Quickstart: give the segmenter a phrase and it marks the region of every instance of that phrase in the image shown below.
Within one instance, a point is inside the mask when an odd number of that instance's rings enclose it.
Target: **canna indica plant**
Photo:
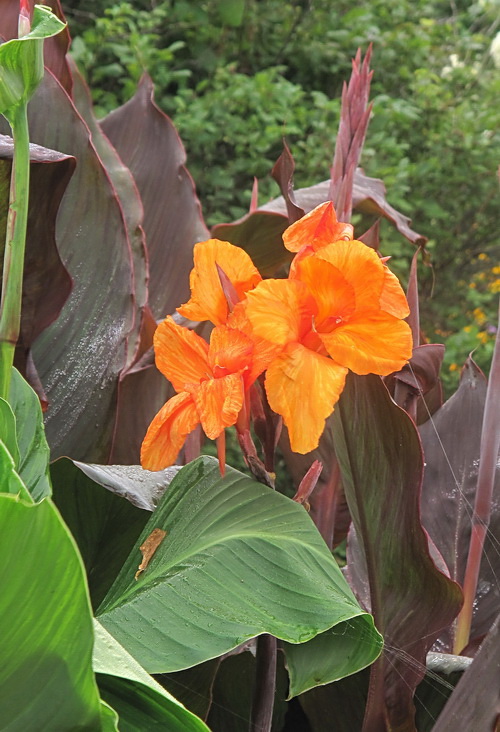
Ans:
[[[481,461],[490,468],[497,450],[494,403],[499,369],[493,365],[488,394],[483,376],[470,363],[455,398],[442,406],[438,376],[442,347],[421,343],[415,264],[407,299],[380,254],[376,227],[355,236],[350,220],[352,206],[387,216],[412,243],[426,244],[386,202],[381,181],[366,178],[357,167],[369,118],[369,55],[355,59],[352,78],[343,95],[342,117],[331,180],[305,191],[292,192],[292,154],[284,154],[274,170],[284,198],[257,209],[256,191],[250,213],[241,221],[206,230],[175,128],[154,104],[151,81],[145,76],[134,99],[97,123],[82,79],[67,59],[68,36],[46,48],[48,68],[27,110],[34,148],[27,251],[36,251],[51,217],[59,252],[73,280],[73,292],[39,263],[48,283],[43,292],[25,277],[22,316],[29,322],[32,302],[51,303],[32,344],[30,380],[37,372],[48,402],[45,420],[52,466],[37,397],[14,370],[7,400],[0,401],[2,492],[0,503],[3,602],[0,617],[3,633],[0,715],[15,730],[91,728],[235,731],[237,723],[255,730],[288,728],[283,716],[318,732],[337,726],[348,731],[488,729],[494,722],[498,692],[493,661],[498,644],[497,512],[476,511],[475,522],[489,539],[474,603],[468,651],[472,656],[484,635],[488,637],[439,718],[444,694],[455,683],[425,669],[428,650],[453,650],[454,622],[461,605],[470,526],[466,510],[474,491],[474,466]],[[274,489],[275,451],[282,421],[285,426],[280,443],[298,488],[294,502]],[[225,465],[225,428],[233,424],[252,478]],[[15,0],[0,0],[0,31],[15,48],[19,8]],[[330,552],[339,524],[348,536],[345,578]],[[220,460],[194,458],[200,430],[217,441]],[[66,169],[56,186],[40,184],[48,161]],[[214,325],[205,340],[181,317]],[[11,147],[0,137],[4,179]],[[451,484],[447,457],[466,488]],[[26,33],[29,8],[23,5],[21,27]],[[179,705],[165,689],[174,690],[191,711]],[[478,440],[485,409],[484,449]],[[482,470],[481,485],[497,490]],[[144,466],[135,465],[141,441]],[[63,18],[58,0],[51,1],[53,11]],[[435,428],[448,453],[439,452]],[[13,211],[27,200],[17,194]],[[153,340],[158,372],[150,358]],[[177,460],[189,465],[164,468]]]

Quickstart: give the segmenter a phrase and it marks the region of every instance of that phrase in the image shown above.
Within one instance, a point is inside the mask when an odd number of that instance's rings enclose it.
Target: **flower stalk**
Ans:
[[[0,316],[0,398],[8,399],[15,348],[20,332],[23,275],[28,209],[30,164],[29,139],[26,103],[21,103],[11,117],[14,145],[14,149],[5,245]]]

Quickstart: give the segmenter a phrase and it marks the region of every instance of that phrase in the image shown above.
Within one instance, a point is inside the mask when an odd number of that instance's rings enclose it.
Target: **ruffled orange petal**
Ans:
[[[253,330],[256,335],[278,345],[284,345],[289,342],[299,341],[310,330],[313,316],[317,314],[317,306],[303,283],[297,280],[275,280],[271,279],[262,282],[251,292],[247,293],[247,300],[245,304],[245,311]]]
[[[188,434],[195,428],[199,421],[196,409],[191,395],[187,393],[180,393],[171,398],[156,415],[149,427],[141,447],[141,464],[143,468],[152,471],[161,470],[173,464]]]
[[[360,311],[346,324],[341,325],[335,330],[330,333],[319,335],[327,351],[336,362],[358,374],[364,374],[373,373],[381,375],[386,375],[402,368],[412,355],[412,337],[410,328],[407,323],[383,311],[366,312]]]
[[[197,384],[202,380],[210,377],[211,373],[208,361],[208,344],[199,336],[195,332],[176,324],[171,317],[168,317],[159,325],[154,335],[154,345],[156,365],[166,378],[170,380],[174,388],[178,392],[185,391],[185,384]]]
[[[331,414],[343,388],[347,369],[336,364],[328,358],[308,349],[300,344],[289,344],[283,352],[272,363],[267,371],[265,385],[269,403],[272,409],[282,416],[289,432],[291,447],[294,452],[306,453],[316,448],[323,430],[326,418]]]
[[[321,332],[330,330],[349,318],[356,310],[356,297],[355,288],[347,280],[342,271],[325,259],[314,256],[310,256],[300,263],[298,274],[300,281],[304,282],[313,296],[317,306],[317,314],[314,320],[315,328]]]
[[[211,334],[208,358],[210,366],[215,377],[225,376],[229,373],[242,372],[248,370],[253,356],[254,348],[254,343],[249,337],[239,330],[225,326],[218,326],[213,330]]]
[[[190,275],[191,299],[177,310],[183,316],[196,321],[208,320],[216,325],[225,324],[229,313],[228,304],[221,285],[216,265],[218,264],[230,280],[236,291],[237,295],[241,298],[262,279],[260,274],[252,262],[248,254],[241,248],[224,241],[210,239],[205,242],[197,243],[194,248],[194,267]]]
[[[354,288],[356,303],[356,309],[365,308],[379,308],[379,299],[384,288],[386,268],[375,251],[358,240],[347,242],[339,241],[320,250],[313,258],[326,261],[339,270],[346,281]],[[316,298],[321,295],[314,288],[314,280],[310,275],[306,282]],[[308,259],[301,264],[299,278],[304,279],[301,271],[307,272],[307,268],[311,266]]]
[[[382,310],[398,318],[406,318],[410,312],[407,300],[405,294],[397,277],[384,264],[384,280],[383,287],[379,302]]]
[[[338,222],[332,202],[327,202],[318,206],[286,229],[283,235],[284,246],[290,251],[297,252],[304,246],[311,247],[315,251],[338,240],[351,240],[353,236],[353,228],[351,224]]]
[[[244,401],[244,393],[243,380],[241,374],[235,373],[223,377],[205,381],[193,390],[193,397],[202,427],[206,435],[211,439],[217,438],[224,428],[235,424]]]

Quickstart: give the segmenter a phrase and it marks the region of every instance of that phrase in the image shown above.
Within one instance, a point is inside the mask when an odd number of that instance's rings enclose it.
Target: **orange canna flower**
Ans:
[[[339,240],[298,261],[293,279],[263,281],[247,295],[245,311],[255,334],[280,346],[282,350],[271,361],[266,373],[266,391],[271,408],[282,416],[289,431],[291,446],[294,451],[304,453],[317,447],[324,425],[341,393],[348,369],[358,374],[372,373],[386,375],[401,368],[411,356],[412,342],[410,327],[402,320],[409,312],[406,299],[399,283],[374,251],[359,241]]]
[[[191,299],[176,310],[183,316],[196,321],[208,320],[217,325],[226,323],[229,313],[229,307],[219,276],[217,265],[222,269],[234,288],[237,297],[241,300],[247,291],[254,288],[262,278],[248,254],[241,248],[224,241],[212,239],[197,244],[194,248],[194,267],[190,274]]]
[[[263,359],[257,356],[253,340],[239,329],[222,326],[216,327],[212,332],[209,345],[194,332],[176,324],[169,315],[156,329],[154,343],[157,367],[170,382],[178,393],[165,404],[152,421],[143,442],[141,450],[141,463],[144,468],[153,471],[160,470],[174,463],[187,435],[200,423],[208,438],[217,439],[223,433],[224,428],[235,424],[245,402],[245,393],[267,364]]]

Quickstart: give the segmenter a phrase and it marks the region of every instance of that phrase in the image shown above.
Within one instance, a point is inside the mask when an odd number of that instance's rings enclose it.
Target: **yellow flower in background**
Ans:
[[[484,324],[487,318],[484,312],[481,308],[478,307],[473,310],[473,316],[477,323],[480,325]]]

